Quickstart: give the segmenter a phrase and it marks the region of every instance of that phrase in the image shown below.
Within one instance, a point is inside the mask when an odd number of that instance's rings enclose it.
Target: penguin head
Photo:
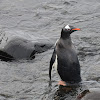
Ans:
[[[67,25],[63,27],[61,33],[61,37],[69,37],[71,33],[74,33],[72,32],[76,31],[80,30],[80,28],[76,28],[72,26],[68,25]]]

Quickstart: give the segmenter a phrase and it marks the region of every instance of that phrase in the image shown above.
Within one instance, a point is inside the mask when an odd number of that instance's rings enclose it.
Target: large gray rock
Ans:
[[[35,58],[35,54],[37,53],[41,53],[46,51],[52,47],[53,45],[50,41],[50,40],[46,38],[42,38],[36,37],[32,35],[26,34],[21,31],[4,31],[6,32],[1,34],[4,34],[1,40],[1,50],[0,54],[1,56],[0,58],[3,59],[5,55],[6,60],[8,59],[6,58],[18,60],[21,59],[31,59]]]

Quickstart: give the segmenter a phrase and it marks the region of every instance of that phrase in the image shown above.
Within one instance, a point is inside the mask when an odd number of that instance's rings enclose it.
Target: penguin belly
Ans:
[[[53,65],[53,67],[55,70],[59,78],[61,79],[61,78],[58,72],[58,61],[57,57],[58,59],[57,54],[55,60],[55,61]]]

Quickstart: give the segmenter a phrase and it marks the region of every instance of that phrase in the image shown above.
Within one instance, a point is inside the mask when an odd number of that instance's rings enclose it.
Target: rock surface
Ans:
[[[49,39],[44,39],[46,38],[42,39],[37,37],[38,38],[34,37],[31,37],[30,35],[23,33],[20,31],[5,31],[5,36],[4,34],[2,38],[1,40],[1,50],[0,55],[1,55],[0,59],[3,60],[7,61],[7,59],[8,57],[8,61],[13,60],[27,59],[31,59],[35,58],[35,54],[37,53],[41,53],[46,51],[52,47],[53,46],[53,42],[52,44]],[[7,39],[2,39],[5,38]]]
[[[100,89],[96,88],[91,88],[91,89],[83,91],[78,97],[77,100],[100,100]]]

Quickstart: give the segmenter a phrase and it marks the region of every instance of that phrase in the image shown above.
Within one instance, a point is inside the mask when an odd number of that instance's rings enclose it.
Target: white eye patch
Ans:
[[[66,24],[65,29],[69,30],[67,29],[71,29],[68,24],[67,26]]]

